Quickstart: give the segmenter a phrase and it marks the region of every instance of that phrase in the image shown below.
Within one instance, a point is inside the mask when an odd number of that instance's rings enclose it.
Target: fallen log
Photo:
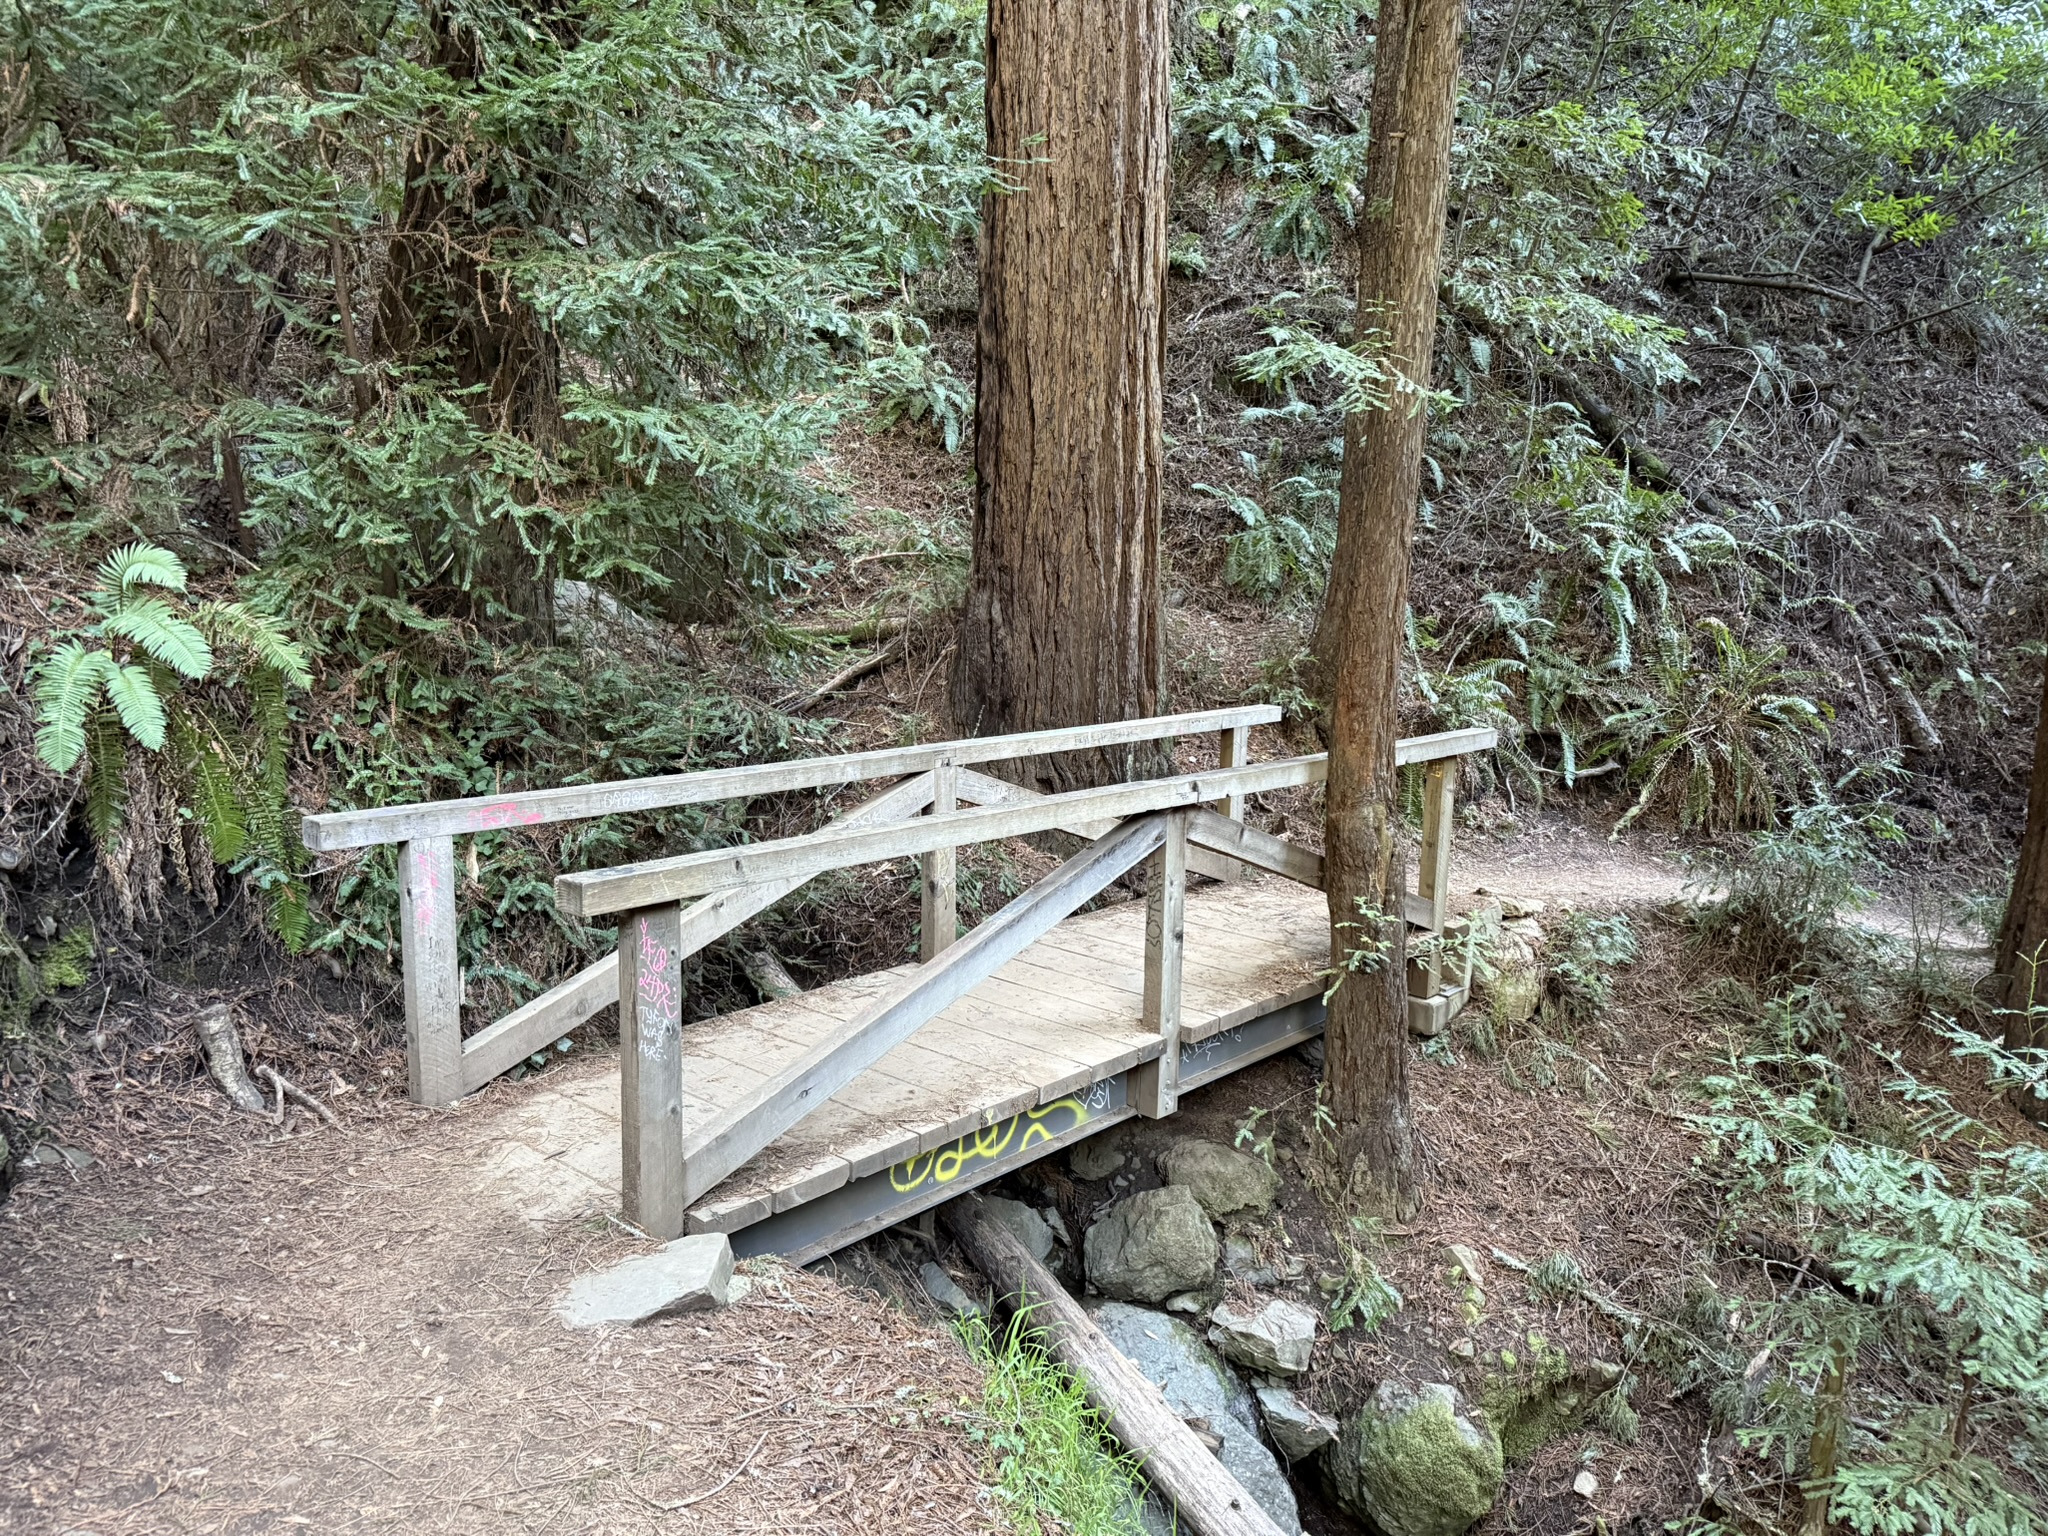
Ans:
[[[977,1197],[963,1197],[940,1208],[943,1221],[977,1268],[991,1281],[1000,1302],[1023,1318],[1054,1356],[1080,1379],[1089,1399],[1106,1417],[1112,1434],[1138,1462],[1151,1487],[1174,1508],[1176,1527],[1201,1536],[1286,1536],[1166,1402],[1157,1387],[1113,1345],[1057,1280],[1012,1234],[989,1217]]]
[[[1850,630],[1864,661],[1876,673],[1891,697],[1896,718],[1909,746],[1915,751],[1931,755],[1940,753],[1944,746],[1943,739],[1909,684],[1861,614],[1852,607],[1844,608]]]

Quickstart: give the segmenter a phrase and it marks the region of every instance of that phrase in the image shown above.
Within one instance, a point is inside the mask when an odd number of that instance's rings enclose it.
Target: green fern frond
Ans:
[[[203,679],[213,666],[213,654],[202,633],[159,598],[145,596],[128,600],[105,621],[105,631],[132,641],[149,656],[188,679]]]
[[[160,751],[165,743],[166,718],[163,700],[147,668],[131,665],[110,666],[105,673],[105,689],[123,725],[136,741],[151,751]]]
[[[127,764],[127,733],[118,718],[111,710],[95,709],[85,729],[89,739],[86,807],[86,822],[95,841],[104,847],[122,820],[127,806],[126,768]]]
[[[181,707],[174,711],[173,744],[189,800],[215,862],[230,863],[244,853],[249,838],[246,817],[237,786],[237,774],[217,743],[202,733],[189,711]]]
[[[273,928],[290,953],[297,954],[304,950],[310,930],[311,913],[307,888],[300,880],[289,879],[276,886],[271,892],[270,913]]]
[[[262,665],[273,670],[296,687],[303,689],[311,686],[311,675],[305,650],[286,636],[279,622],[263,611],[242,603],[207,602],[195,610],[194,621],[216,648],[236,643],[247,649]]]
[[[168,550],[143,542],[135,542],[117,549],[102,562],[98,572],[101,583],[111,596],[124,597],[138,586],[149,586],[181,592],[187,589],[187,572],[178,557]]]
[[[114,662],[106,651],[91,649],[72,639],[37,664],[32,687],[40,716],[36,739],[36,752],[45,765],[59,773],[69,773],[88,746],[86,725]]]

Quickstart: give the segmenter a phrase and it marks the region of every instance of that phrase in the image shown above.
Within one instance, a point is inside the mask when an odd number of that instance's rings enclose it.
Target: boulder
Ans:
[[[1124,1300],[1156,1303],[1180,1292],[1206,1290],[1214,1281],[1218,1257],[1217,1237],[1201,1207],[1186,1186],[1170,1185],[1122,1198],[1086,1232],[1083,1243],[1085,1270],[1089,1283],[1104,1294]]]
[[[1321,1460],[1333,1500],[1350,1514],[1370,1521],[1385,1536],[1458,1536],[1492,1509],[1504,1483],[1505,1467],[1500,1440],[1483,1416],[1469,1412],[1453,1387],[1440,1382],[1415,1387],[1389,1379],[1346,1421],[1335,1443]]]
[[[972,1297],[936,1263],[928,1261],[920,1265],[919,1276],[926,1293],[946,1311],[959,1318],[986,1318],[986,1308]]]
[[[1542,928],[1533,918],[1502,920],[1486,951],[1483,965],[1475,969],[1474,992],[1496,1029],[1519,1025],[1532,1017],[1543,995],[1547,972],[1543,957],[1545,944]]]
[[[1094,1304],[1090,1313],[1113,1344],[1160,1390],[1170,1408],[1184,1420],[1205,1422],[1209,1435],[1221,1441],[1214,1453],[1254,1500],[1286,1532],[1301,1531],[1298,1508],[1281,1464],[1260,1437],[1254,1401],[1242,1382],[1187,1324],[1159,1312],[1111,1301]]]
[[[701,1234],[674,1240],[655,1252],[631,1257],[603,1271],[577,1278],[557,1304],[557,1314],[568,1327],[581,1328],[639,1323],[660,1316],[726,1306],[729,1299],[734,1264],[729,1239],[723,1234]]]
[[[1083,1140],[1074,1145],[1068,1155],[1068,1167],[1075,1178],[1093,1182],[1107,1179],[1123,1166],[1126,1156],[1110,1135],[1097,1135]]]
[[[1269,1211],[1279,1185],[1277,1172],[1263,1160],[1212,1141],[1186,1137],[1177,1141],[1159,1157],[1159,1170],[1169,1186],[1187,1187],[1208,1215],[1218,1218],[1242,1211]]]
[[[1478,1398],[1489,1422],[1496,1427],[1508,1463],[1523,1463],[1548,1443],[1581,1428],[1593,1412],[1597,1399],[1620,1379],[1621,1370],[1610,1362],[1593,1360],[1580,1367],[1540,1332],[1530,1331],[1520,1346],[1504,1348],[1482,1361]]]
[[[1271,1286],[1278,1283],[1279,1277],[1274,1268],[1263,1259],[1255,1245],[1245,1237],[1233,1234],[1225,1237],[1223,1244],[1222,1261],[1225,1274],[1231,1279],[1252,1286]]]
[[[1253,1309],[1241,1310],[1225,1303],[1212,1312],[1209,1338],[1228,1359],[1251,1370],[1271,1375],[1296,1376],[1308,1368],[1318,1328],[1318,1315],[1300,1304],[1284,1299],[1272,1299]]]
[[[1037,1261],[1045,1263],[1053,1250],[1054,1235],[1046,1220],[1037,1211],[1021,1202],[997,1196],[984,1198],[983,1205],[989,1216],[1014,1236]]]
[[[1257,1389],[1256,1395],[1269,1439],[1289,1462],[1305,1459],[1335,1441],[1340,1428],[1336,1420],[1309,1407],[1290,1387],[1268,1386]]]

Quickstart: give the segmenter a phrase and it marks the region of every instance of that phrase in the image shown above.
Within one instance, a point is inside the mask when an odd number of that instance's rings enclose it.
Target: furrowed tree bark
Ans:
[[[2005,1010],[2005,1044],[2012,1049],[2048,1046],[2048,965],[2048,664],[2044,664],[2041,711],[2037,723],[2028,807],[2014,883],[1998,938],[1995,969],[2001,983],[1999,1003]],[[2033,1120],[2048,1122],[2048,1101],[2022,1094],[2019,1107]]]
[[[1329,1001],[1327,1068],[1338,1155],[1357,1198],[1398,1219],[1420,1204],[1407,1086],[1406,971],[1395,757],[1399,676],[1410,558],[1427,421],[1412,395],[1398,393],[1347,422],[1337,548],[1315,645],[1329,699],[1326,873],[1334,961],[1376,942],[1388,946],[1378,963],[1345,976]],[[1390,365],[1421,389],[1430,382],[1463,0],[1382,0],[1361,238],[1360,323],[1384,327]]]
[[[1159,554],[1168,152],[1168,0],[991,0],[988,14],[987,123],[990,158],[1015,189],[988,198],[981,257],[976,430],[977,485],[970,586],[951,683],[952,710],[963,731],[983,735],[1156,714],[1161,671]],[[1051,791],[1123,778],[1134,765],[1130,749],[1026,765],[1027,782]]]

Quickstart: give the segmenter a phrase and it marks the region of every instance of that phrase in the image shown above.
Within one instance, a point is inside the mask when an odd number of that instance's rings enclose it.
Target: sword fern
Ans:
[[[251,874],[268,901],[274,924],[289,944],[303,941],[306,901],[296,874],[302,855],[287,830],[286,688],[311,685],[307,657],[270,615],[240,602],[190,601],[185,569],[173,552],[135,542],[114,551],[97,569],[97,584],[84,600],[94,619],[59,642],[34,668],[32,690],[38,712],[37,753],[48,768],[67,775],[85,763],[85,821],[102,850],[113,850],[123,837],[161,845],[123,851],[107,865],[124,910],[153,909],[164,851],[183,880],[195,853],[203,860],[198,888],[211,899],[210,863],[233,864]],[[166,790],[182,812],[176,823],[160,826],[144,805],[128,816],[134,793],[152,784]],[[139,886],[130,876],[137,851],[148,855]]]

